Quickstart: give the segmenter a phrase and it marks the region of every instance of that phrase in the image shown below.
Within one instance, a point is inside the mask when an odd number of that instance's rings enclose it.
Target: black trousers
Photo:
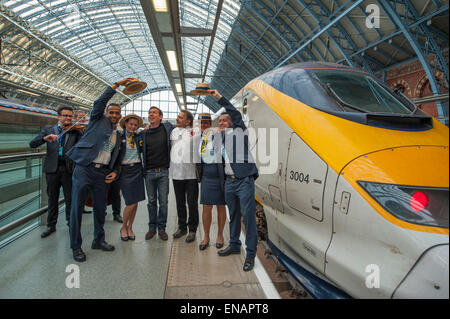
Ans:
[[[198,183],[196,179],[190,180],[173,180],[173,184],[174,188],[177,206],[178,226],[180,230],[185,230],[189,229],[190,232],[196,232],[199,223],[198,204],[198,196],[199,194]],[[189,220],[187,220],[186,200],[187,200],[189,211]]]
[[[121,180],[117,179],[116,180],[109,184],[109,186],[111,190],[111,197],[112,201],[111,203],[114,217],[115,216],[120,216],[121,210],[121,205],[120,186],[120,181]]]
[[[59,211],[58,206],[61,185],[63,188],[64,197],[65,201],[65,205],[66,221],[68,222],[70,218],[71,197],[72,187],[72,174],[67,171],[65,164],[59,163],[56,173],[46,173],[47,190],[48,200],[48,209],[47,226],[54,228],[56,225]]]

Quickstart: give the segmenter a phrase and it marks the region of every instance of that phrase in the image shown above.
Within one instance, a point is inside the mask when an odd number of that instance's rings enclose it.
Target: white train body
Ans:
[[[269,135],[266,139],[258,138],[254,152],[260,174],[255,183],[257,200],[264,206],[269,240],[286,255],[313,274],[355,298],[448,298],[449,251],[448,224],[448,128],[434,120],[430,120],[433,128],[415,131],[380,127],[358,123],[312,107],[276,90],[260,78],[248,83],[231,102],[241,110],[249,128],[258,129],[265,128],[268,135],[271,127],[277,131],[277,148],[271,150]],[[448,225],[430,226],[403,220],[391,214],[360,185],[374,185],[380,189],[398,185],[418,186],[438,190],[447,194],[446,206],[441,210]],[[269,165],[255,150],[265,146],[266,153],[277,151],[276,172],[265,174],[263,169]],[[300,69],[324,68],[324,65],[300,65]],[[348,69],[341,72],[353,71]]]

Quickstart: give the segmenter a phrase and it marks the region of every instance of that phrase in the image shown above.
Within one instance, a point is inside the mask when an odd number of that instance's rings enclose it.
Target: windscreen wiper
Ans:
[[[331,87],[329,83],[327,83],[326,86],[329,91],[333,96],[341,105],[357,111],[364,113],[368,113],[368,111],[362,109],[352,105],[342,100],[337,94]]]
[[[401,97],[409,103],[414,105],[414,107],[410,114],[412,115],[416,114],[416,113],[418,109],[418,105],[414,103],[406,97],[400,89],[396,88],[394,89],[394,93]],[[401,100],[400,102],[402,102]]]

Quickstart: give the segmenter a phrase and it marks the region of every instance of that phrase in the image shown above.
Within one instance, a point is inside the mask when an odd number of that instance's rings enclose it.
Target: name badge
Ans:
[[[59,153],[58,154],[59,156],[63,156],[63,148],[61,145],[59,148]]]

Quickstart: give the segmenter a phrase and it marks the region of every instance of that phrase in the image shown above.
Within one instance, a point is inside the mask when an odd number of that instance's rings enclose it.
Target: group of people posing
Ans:
[[[206,113],[199,114],[200,130],[193,129],[194,116],[188,111],[183,109],[178,115],[175,126],[168,122],[162,122],[163,112],[155,106],[150,107],[148,114],[149,125],[139,132],[139,128],[143,126],[143,119],[134,113],[122,118],[120,105],[109,102],[119,86],[126,86],[133,78],[126,78],[110,86],[94,103],[89,122],[85,130],[66,129],[71,126],[73,113],[71,107],[61,107],[58,111],[58,124],[44,128],[40,134],[29,143],[32,148],[47,143],[47,154],[43,169],[46,175],[49,206],[47,229],[41,237],[46,237],[56,230],[59,190],[62,185],[66,204],[66,217],[69,228],[71,249],[75,261],[82,262],[87,258],[82,248],[81,223],[87,197],[91,196],[94,219],[94,237],[91,248],[111,252],[116,248],[105,241],[104,225],[106,213],[108,186],[114,183],[120,186],[125,203],[120,237],[122,241],[135,240],[136,236],[133,231],[133,224],[139,202],[145,200],[147,190],[149,224],[145,239],[150,241],[156,234],[164,241],[168,239],[166,228],[168,209],[169,179],[173,181],[177,207],[178,227],[172,237],[180,238],[186,235],[186,242],[194,242],[199,223],[198,200],[200,181],[200,202],[203,206],[202,221],[205,235],[198,249],[203,250],[209,248],[213,206],[217,206],[218,218],[218,232],[215,246],[220,250],[224,245],[223,229],[226,223],[226,206],[228,206],[230,218],[230,241],[226,248],[218,251],[219,256],[240,254],[241,246],[240,235],[242,214],[246,233],[246,255],[243,271],[253,270],[257,247],[257,233],[254,194],[254,181],[258,175],[258,171],[249,151],[247,131],[240,112],[216,90],[208,91],[226,111],[218,119],[218,128],[211,128],[211,116]],[[242,133],[244,138],[235,138]],[[117,129],[118,125],[122,128],[122,133]]]

